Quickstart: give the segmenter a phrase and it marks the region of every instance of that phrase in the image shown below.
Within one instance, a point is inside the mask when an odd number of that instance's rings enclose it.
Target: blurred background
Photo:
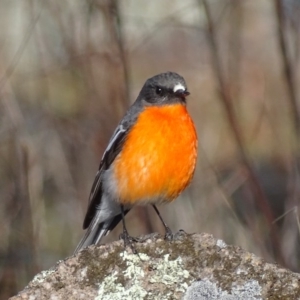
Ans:
[[[238,245],[266,259],[296,271],[300,271],[299,250],[299,235],[300,229],[298,205],[300,192],[299,153],[300,116],[299,111],[299,62],[300,0],[189,0],[185,1],[83,0],[60,1],[56,0],[1,0],[0,5],[0,266],[0,299],[5,299],[21,290],[35,274],[72,254],[83,233],[82,224],[88,201],[89,192],[103,152],[118,122],[136,97],[146,79],[161,72],[176,71],[186,79],[191,95],[188,99],[188,108],[196,124],[200,143],[197,169],[191,186],[172,204],[159,207],[164,218],[174,232],[182,228],[188,232],[208,232],[230,244]],[[127,216],[128,229],[133,236],[156,231],[164,233],[153,208],[134,208]],[[106,242],[117,239],[122,229],[120,225],[107,237]]]

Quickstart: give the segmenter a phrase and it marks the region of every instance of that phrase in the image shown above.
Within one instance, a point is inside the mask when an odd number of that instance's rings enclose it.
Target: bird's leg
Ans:
[[[137,251],[134,246],[133,243],[135,241],[133,237],[130,236],[128,232],[126,227],[125,220],[124,206],[122,204],[121,207],[122,220],[123,226],[123,233],[120,235],[120,239],[123,239],[124,243],[124,247],[129,246],[134,254],[137,254]]]
[[[165,229],[165,239],[168,240],[172,240],[173,238],[173,234],[171,230],[164,221],[161,216],[160,213],[155,205],[152,205],[154,209],[162,223]]]

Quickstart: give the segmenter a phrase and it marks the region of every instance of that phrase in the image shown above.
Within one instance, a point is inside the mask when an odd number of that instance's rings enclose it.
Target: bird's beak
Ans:
[[[191,94],[186,90],[180,89],[176,91],[175,94],[180,97],[183,98],[187,97],[187,96]]]

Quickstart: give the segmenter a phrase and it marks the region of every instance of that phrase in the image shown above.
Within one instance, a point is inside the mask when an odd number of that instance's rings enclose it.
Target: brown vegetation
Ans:
[[[117,123],[136,96],[145,80],[151,76],[168,70],[177,72],[186,78],[191,95],[187,104],[195,122],[200,142],[199,157],[196,174],[191,187],[173,204],[161,207],[162,216],[174,231],[182,228],[189,232],[209,232],[231,244],[239,245],[248,250],[296,271],[300,271],[299,250],[299,222],[298,205],[300,186],[298,153],[299,149],[299,108],[298,91],[300,4],[294,0],[163,1],[110,1],[106,0],[84,1],[40,1],[28,0],[21,3],[6,1],[0,2],[0,287],[0,298],[4,299],[20,290],[38,271],[71,254],[82,234],[81,227],[89,192],[103,151]],[[135,208],[127,217],[129,232],[134,235],[162,230],[153,211],[147,208]],[[117,239],[120,232],[117,228],[106,240]]]

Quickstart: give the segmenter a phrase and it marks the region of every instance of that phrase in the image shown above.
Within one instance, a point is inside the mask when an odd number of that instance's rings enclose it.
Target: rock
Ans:
[[[300,275],[266,262],[262,259],[238,247],[226,245],[223,241],[214,239],[210,234],[187,234],[180,232],[175,234],[174,241],[165,241],[159,234],[154,234],[140,238],[141,241],[136,243],[137,255],[132,253],[130,249],[124,249],[122,240],[105,245],[88,247],[76,255],[59,262],[51,269],[40,273],[31,281],[25,289],[11,299],[15,300],[26,299],[95,299],[99,300],[130,299],[182,299],[186,300],[223,299],[233,300],[252,299],[300,299]]]

